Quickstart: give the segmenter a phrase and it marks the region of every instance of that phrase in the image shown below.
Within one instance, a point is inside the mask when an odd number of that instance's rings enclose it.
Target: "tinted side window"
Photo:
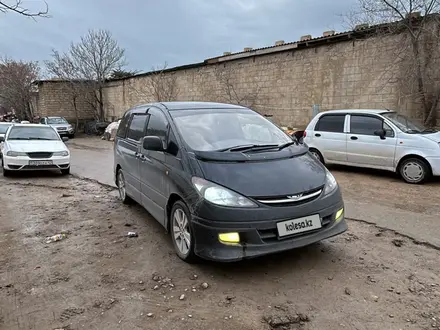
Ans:
[[[374,135],[374,132],[383,128],[383,120],[377,117],[363,116],[351,115],[350,124],[350,132],[354,134],[369,135]]]
[[[129,122],[130,114],[128,111],[124,116],[120,123],[118,127],[117,136],[120,137],[124,138],[126,134],[128,127]]]
[[[316,131],[321,131],[332,132],[343,133],[344,131],[345,115],[324,115],[324,116],[320,118],[315,128]]]
[[[148,112],[150,116],[147,129],[146,136],[157,136],[161,138],[165,146],[167,146],[167,139],[169,124],[167,119],[163,113],[158,109],[154,108],[150,108]]]
[[[128,129],[127,138],[137,141],[140,141],[145,135],[145,133],[144,135],[147,118],[148,116],[145,114],[134,114],[129,127]]]

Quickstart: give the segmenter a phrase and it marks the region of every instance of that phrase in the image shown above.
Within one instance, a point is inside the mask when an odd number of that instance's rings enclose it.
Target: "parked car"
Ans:
[[[13,123],[9,122],[0,122],[0,140],[3,139],[4,141],[4,137],[9,127],[13,125]],[[3,142],[0,141],[0,157],[2,157],[2,151],[1,151],[3,146]]]
[[[0,136],[0,141],[4,141],[2,151],[3,155],[2,160],[3,175],[7,176],[13,171],[51,170],[60,170],[62,174],[66,175],[70,173],[70,153],[67,147],[54,128],[48,125],[32,124],[14,124],[7,132],[4,138]],[[69,138],[65,137],[62,139],[66,140]]]
[[[304,141],[309,147],[310,152],[324,164],[338,164],[386,170],[399,173],[406,182],[415,184],[425,182],[431,175],[440,176],[440,133],[434,129],[429,129],[412,121],[406,117],[394,111],[386,110],[329,110],[328,111],[318,114],[309,124],[304,134]]]
[[[69,124],[67,120],[63,117],[43,117],[39,119],[41,124],[49,125],[55,128],[60,135],[61,136],[67,136],[70,138],[74,138],[75,134],[75,130],[71,124]]]
[[[344,219],[344,204],[338,184],[332,174],[308,152],[308,148],[294,140],[267,119],[248,108],[226,104],[195,102],[170,102],[141,105],[126,112],[119,126],[114,145],[114,167],[115,179],[122,202],[127,203],[133,200],[140,204],[171,233],[172,242],[178,256],[189,263],[200,258],[222,261],[234,261],[282,251],[307,245],[344,232],[348,228]]]

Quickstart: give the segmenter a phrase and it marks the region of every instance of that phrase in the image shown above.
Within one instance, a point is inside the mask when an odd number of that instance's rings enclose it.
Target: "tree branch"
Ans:
[[[47,18],[51,16],[48,15],[49,9],[48,4],[44,0],[45,8],[46,9],[34,12],[22,6],[22,0],[15,0],[15,3],[10,4],[5,0],[4,1],[0,1],[0,12],[6,13],[7,12],[14,12],[18,14],[23,16],[35,18],[36,17],[43,17]]]

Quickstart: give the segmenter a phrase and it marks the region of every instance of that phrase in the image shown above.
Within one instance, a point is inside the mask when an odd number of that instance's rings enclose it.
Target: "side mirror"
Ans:
[[[142,143],[143,149],[153,151],[164,151],[163,144],[162,140],[157,136],[147,136],[143,138]]]
[[[5,140],[6,139],[2,136],[0,136],[0,142],[4,142]]]
[[[69,138],[67,137],[62,137],[62,141],[65,142],[69,140]]]
[[[373,133],[378,136],[382,139],[385,139],[386,133],[386,131],[382,129],[378,130]]]

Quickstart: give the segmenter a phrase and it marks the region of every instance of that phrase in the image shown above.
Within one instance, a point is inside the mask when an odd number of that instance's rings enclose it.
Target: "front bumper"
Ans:
[[[71,130],[61,130],[63,131],[57,130],[57,131],[60,136],[66,136],[73,135],[75,134],[75,130],[73,129],[69,129]]]
[[[428,157],[426,158],[430,165],[432,170],[432,174],[435,176],[440,176],[440,157]]]
[[[70,156],[53,156],[50,158],[40,159],[30,158],[26,156],[11,157],[9,156],[3,155],[3,165],[5,169],[13,171],[21,171],[44,170],[55,170],[68,169],[70,166]],[[52,161],[52,165],[29,165],[29,161]]]
[[[335,218],[338,211],[344,207],[342,200],[333,205],[312,213],[320,215],[322,228],[312,231],[281,238],[278,237],[277,227],[277,223],[281,221],[290,220],[286,218],[282,219],[253,222],[229,222],[209,221],[193,215],[192,224],[193,237],[195,238],[195,253],[200,257],[205,259],[225,262],[236,261],[289,250],[309,245],[345,232],[348,228],[343,213],[337,221]],[[226,245],[218,240],[218,233],[236,232],[240,233],[241,243]]]

